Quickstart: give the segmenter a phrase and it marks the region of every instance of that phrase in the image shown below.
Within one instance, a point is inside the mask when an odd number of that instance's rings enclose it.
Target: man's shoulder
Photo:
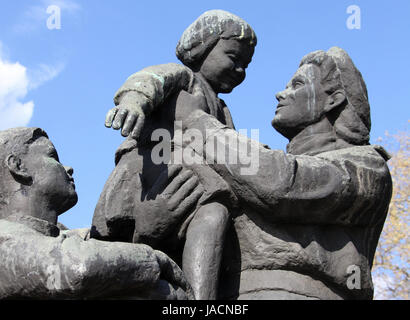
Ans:
[[[46,236],[55,238],[59,236],[61,229],[55,224],[48,221],[44,220],[28,215],[20,213],[16,213],[8,216],[0,220],[0,232],[3,236],[7,234],[10,237],[16,235],[22,236],[22,235],[30,237],[33,236]]]
[[[5,237],[9,238],[17,235],[21,236],[22,235],[33,235],[38,234],[38,232],[31,228],[21,223],[15,221],[11,221],[6,219],[0,219],[0,237]]]

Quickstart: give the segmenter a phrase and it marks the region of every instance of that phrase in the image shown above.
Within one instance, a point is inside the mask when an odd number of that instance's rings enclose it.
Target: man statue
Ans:
[[[99,241],[87,238],[87,230],[73,230],[61,231],[57,226],[57,217],[75,205],[77,201],[72,168],[61,165],[56,151],[45,132],[38,128],[15,128],[0,132],[0,299],[79,299],[124,297],[143,299],[184,299],[192,297],[191,290],[178,266],[163,253],[142,244],[135,244]]]
[[[309,54],[303,58],[299,68],[284,90],[276,95],[279,103],[272,123],[275,129],[290,140],[286,153],[278,150],[270,150],[258,143],[238,134],[201,110],[195,110],[184,121],[184,127],[200,130],[207,138],[202,150],[210,164],[216,156],[207,150],[206,144],[213,140],[227,149],[230,154],[237,154],[240,143],[252,144],[253,156],[258,160],[259,170],[256,175],[241,175],[241,163],[227,163],[211,165],[230,185],[239,200],[241,209],[234,219],[234,225],[228,237],[231,241],[231,246],[226,248],[225,263],[219,294],[219,298],[258,299],[371,299],[373,295],[371,269],[377,244],[387,213],[392,191],[392,181],[386,162],[389,157],[382,147],[369,145],[370,113],[366,86],[361,75],[346,52],[339,48],[331,48],[328,52],[318,51]],[[198,108],[198,97],[191,97],[193,109]]]

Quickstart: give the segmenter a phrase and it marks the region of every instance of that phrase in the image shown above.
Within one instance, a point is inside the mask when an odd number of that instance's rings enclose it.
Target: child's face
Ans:
[[[240,41],[233,39],[221,39],[207,56],[201,66],[200,71],[201,73],[207,80],[216,93],[229,93],[244,80],[246,75],[245,70],[251,61],[254,51],[254,47],[250,45],[247,41]]]

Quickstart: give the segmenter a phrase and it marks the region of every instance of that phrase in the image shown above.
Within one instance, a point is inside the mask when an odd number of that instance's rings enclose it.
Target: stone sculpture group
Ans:
[[[245,79],[245,71],[251,61],[257,41],[255,32],[243,19],[222,10],[213,10],[204,13],[184,32],[177,46],[176,55],[183,64],[166,64],[148,67],[130,76],[114,96],[115,107],[107,113],[105,125],[121,131],[126,138],[116,152],[114,169],[106,183],[96,207],[90,229],[68,230],[56,221],[59,216],[77,203],[72,168],[60,164],[56,150],[45,132],[38,128],[13,128],[0,133],[0,298],[5,299],[279,299],[373,299],[371,271],[374,255],[387,213],[392,191],[392,183],[387,163],[389,156],[382,147],[369,145],[370,113],[366,86],[360,73],[344,50],[334,47],[327,51],[316,51],[306,55],[284,91],[277,93],[278,106],[271,125],[290,141],[285,152],[273,149],[236,132],[228,108],[218,93],[229,93]],[[352,269],[358,273],[353,288],[349,283]],[[154,155],[160,146],[169,146],[163,149],[161,162]],[[202,139],[184,139],[194,133]],[[249,155],[250,162],[235,161]],[[164,138],[159,143],[158,132]]]

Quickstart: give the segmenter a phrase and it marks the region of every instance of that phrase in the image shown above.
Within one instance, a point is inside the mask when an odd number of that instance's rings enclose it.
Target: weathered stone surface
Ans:
[[[245,21],[227,12],[217,10],[204,13],[183,34],[177,48],[177,55],[184,65],[170,64],[149,67],[130,76],[114,97],[115,107],[107,113],[106,126],[121,130],[126,139],[116,153],[116,166],[105,186],[96,208],[91,229],[67,230],[56,221],[58,216],[77,203],[72,168],[61,165],[54,147],[43,130],[36,128],[19,128],[0,132],[0,281],[0,299],[188,299],[295,299],[312,300],[371,299],[373,294],[371,268],[375,251],[391,199],[392,183],[387,164],[389,156],[382,147],[369,145],[370,111],[365,83],[347,53],[338,47],[305,55],[285,90],[276,95],[279,103],[271,125],[290,141],[285,152],[272,149],[235,132],[228,108],[217,94],[230,92],[245,79],[245,68],[250,63],[256,43],[254,31]],[[169,158],[156,159],[154,155],[158,145],[169,142]],[[192,130],[199,134],[202,139],[179,139],[179,134],[186,134]],[[158,144],[154,136],[159,128],[170,135]],[[231,154],[240,159],[248,155],[250,162],[232,161]],[[224,150],[224,160],[214,150],[215,145]],[[178,159],[180,151],[191,157]],[[207,160],[202,164],[190,161]]]

